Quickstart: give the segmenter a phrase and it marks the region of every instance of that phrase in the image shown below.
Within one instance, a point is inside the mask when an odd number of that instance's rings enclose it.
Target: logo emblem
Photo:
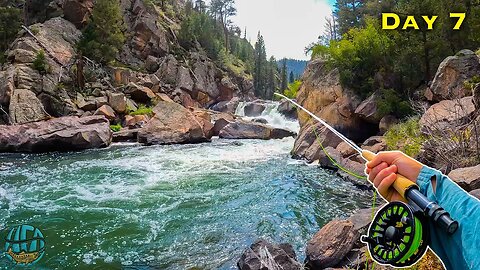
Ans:
[[[34,227],[30,225],[19,225],[11,228],[7,235],[6,239],[5,248],[4,248],[7,258],[16,264],[23,265],[29,265],[35,263],[41,259],[44,254],[45,248],[45,241],[44,237],[42,233],[39,229]]]

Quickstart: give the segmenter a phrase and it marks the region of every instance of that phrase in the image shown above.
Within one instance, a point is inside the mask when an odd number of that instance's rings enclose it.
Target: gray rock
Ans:
[[[382,135],[386,133],[391,127],[398,123],[398,119],[394,116],[390,115],[386,115],[380,120],[379,127],[379,131],[380,135]]]
[[[458,185],[467,191],[471,191],[476,189],[480,189],[480,165],[476,165],[478,166],[464,168],[456,169],[452,171],[448,174],[449,178],[456,182]]]
[[[368,122],[376,124],[380,122],[380,121],[385,115],[382,114],[378,111],[377,106],[378,93],[374,93],[369,97],[365,100],[356,108],[355,113],[357,115],[362,119]]]
[[[122,93],[118,93],[108,92],[108,104],[111,106],[114,111],[121,114],[126,112],[127,110],[127,100],[126,96]]]
[[[316,123],[312,125],[307,125],[301,128],[300,132],[296,139],[293,150],[292,151],[292,155],[294,158],[307,160],[308,162],[312,162],[319,159],[323,152],[321,148],[320,143],[325,147],[331,146],[332,147],[337,147],[341,140],[334,134],[320,123]]]
[[[266,108],[267,107],[263,104],[259,102],[252,102],[245,105],[244,110],[245,116],[253,117],[260,116],[262,113]]]
[[[116,132],[113,133],[113,142],[136,142],[137,140],[137,136],[140,129],[126,129]]]
[[[443,132],[448,129],[453,130],[469,121],[475,112],[475,107],[472,96],[454,100],[444,100],[431,106],[421,118],[419,122],[422,132],[429,133],[434,133]]]
[[[112,133],[109,126],[109,121],[102,116],[80,117],[63,117],[50,120],[11,126],[0,126],[0,152],[40,152],[63,151],[72,151],[93,148],[102,148],[110,145],[112,138]]]
[[[261,139],[265,140],[272,139],[280,139],[285,137],[294,136],[295,133],[286,130],[273,128],[266,125],[252,122],[236,121],[229,124],[219,131],[219,138],[234,139]]]
[[[286,100],[284,100],[279,104],[278,109],[277,109],[279,113],[285,116],[286,118],[291,119],[297,119],[298,116],[297,112],[297,108],[290,102]]]
[[[160,101],[153,110],[155,116],[138,132],[138,142],[148,145],[159,144],[198,143],[208,141],[204,133],[203,128],[193,113],[179,104],[170,102]]]
[[[25,89],[15,89],[10,99],[9,111],[10,119],[12,123],[21,124],[38,121],[45,120],[48,116],[42,104],[33,92]]]
[[[447,57],[440,65],[430,87],[431,96],[426,97],[431,101],[437,101],[448,100],[466,97],[472,94],[471,91],[465,88],[464,83],[473,77],[480,74],[480,62],[478,56],[473,51],[467,50],[462,50],[454,56]]]

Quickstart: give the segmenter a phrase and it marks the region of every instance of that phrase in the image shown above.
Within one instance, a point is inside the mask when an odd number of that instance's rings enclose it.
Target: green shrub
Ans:
[[[45,53],[43,50],[39,50],[41,51],[38,51],[35,59],[32,64],[33,68],[42,74],[46,74],[49,70],[50,68],[48,64],[46,58]]]
[[[464,87],[469,90],[473,90],[478,83],[480,83],[480,76],[476,75],[470,79],[464,82]]]
[[[380,89],[380,96],[376,99],[378,113],[382,115],[393,114],[399,118],[403,118],[412,114],[413,111],[408,101],[404,100],[395,90],[391,89]]]
[[[302,85],[302,81],[298,80],[297,80],[292,83],[289,84],[287,89],[283,92],[285,96],[290,97],[288,98],[294,99],[297,97],[298,91],[301,85]]]
[[[115,124],[117,125],[110,125],[110,129],[114,132],[117,132],[121,130],[122,126],[119,124]]]
[[[140,105],[138,109],[135,111],[129,113],[129,115],[133,116],[138,115],[145,115],[152,116],[153,114],[153,109],[144,105]]]
[[[388,130],[385,135],[386,142],[388,150],[399,150],[412,157],[414,157],[419,154],[423,143],[427,140],[426,136],[422,134],[420,130],[419,119],[418,117],[411,117],[406,121],[395,125]]]

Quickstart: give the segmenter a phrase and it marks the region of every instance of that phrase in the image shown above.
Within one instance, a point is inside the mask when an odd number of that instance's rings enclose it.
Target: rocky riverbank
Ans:
[[[439,67],[434,79],[429,86],[419,88],[413,101],[419,109],[417,136],[422,138],[416,158],[430,166],[439,169],[472,195],[480,199],[480,178],[478,125],[480,124],[480,84],[476,81],[480,74],[480,59],[473,51],[463,50],[453,56],[446,58]],[[359,144],[362,148],[376,153],[385,150],[401,149],[413,141],[406,137],[395,145],[389,145],[389,134],[385,135],[390,129],[397,133],[399,120],[395,116],[381,113],[378,107],[378,92],[363,100],[353,92],[341,86],[338,70],[329,70],[323,60],[313,60],[309,64],[303,78],[303,83],[298,94],[298,102],[303,106],[322,118]],[[305,262],[299,262],[289,244],[276,244],[263,240],[259,240],[246,250],[238,262],[239,269],[288,269],[369,269],[373,263],[369,258],[365,245],[359,242],[360,235],[364,234],[370,223],[374,210],[370,209],[362,209],[347,219],[334,219],[320,228],[306,245]],[[339,175],[363,188],[371,189],[371,185],[364,180],[338,169],[331,161],[329,157],[333,158],[338,164],[357,175],[364,175],[364,163],[357,153],[327,129],[300,110],[298,113],[301,129],[292,152],[292,156],[336,171]],[[429,254],[418,264],[416,269],[444,269],[434,254]],[[376,265],[375,269],[393,269]],[[380,86],[386,82],[377,82]]]

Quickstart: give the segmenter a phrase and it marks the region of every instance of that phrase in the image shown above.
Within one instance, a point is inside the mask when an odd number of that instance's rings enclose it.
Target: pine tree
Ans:
[[[225,47],[228,53],[229,43],[229,33],[228,29],[231,22],[229,19],[232,16],[236,15],[235,0],[212,0],[210,6],[210,10],[214,17],[218,19],[222,26],[224,34],[225,42]]]
[[[91,18],[91,20],[83,33],[82,39],[79,44],[79,48],[85,56],[92,58],[97,61],[106,64],[112,62],[123,45],[125,41],[123,22],[123,18],[121,12],[118,0],[98,0],[95,4]]]
[[[255,58],[254,73],[254,89],[256,97],[265,97],[266,81],[265,79],[266,75],[266,54],[265,45],[263,37],[260,32],[258,32],[257,39],[255,46],[255,53],[254,60]]]
[[[281,87],[282,91],[286,89],[287,89],[288,85],[287,70],[287,60],[285,57],[282,61],[281,76]]]
[[[295,77],[293,71],[291,71],[289,77],[289,83],[293,83],[295,81]]]

